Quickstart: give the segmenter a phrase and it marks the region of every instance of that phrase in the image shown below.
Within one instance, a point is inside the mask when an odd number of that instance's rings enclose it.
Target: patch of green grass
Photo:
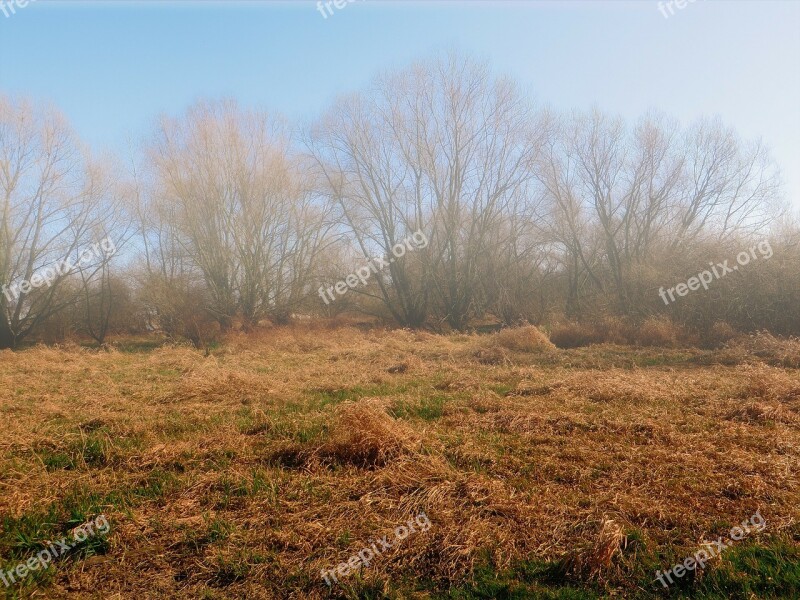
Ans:
[[[124,503],[128,504],[132,502],[163,499],[167,495],[176,491],[180,486],[180,482],[177,476],[172,473],[159,469],[155,469],[144,478],[133,488],[127,494],[123,493],[124,497]]]
[[[248,436],[264,434],[273,430],[272,422],[267,419],[262,411],[255,411],[249,407],[243,407],[236,411],[236,427],[238,432]]]
[[[233,530],[233,525],[223,519],[215,518],[208,521],[208,538],[211,543],[227,540],[230,536]]]
[[[61,562],[67,558],[86,558],[99,554],[105,554],[108,550],[107,531],[103,534],[93,524],[93,534],[87,530],[83,540],[73,535],[73,529],[94,521],[104,510],[103,498],[99,495],[80,490],[76,490],[69,494],[59,503],[52,503],[43,510],[29,512],[16,519],[4,516],[0,530],[0,553],[8,557],[5,567],[10,568],[34,556],[51,545],[55,541],[65,539],[70,548],[66,550],[59,548],[62,553],[56,559]],[[44,584],[49,580],[49,576],[33,577],[33,583]]]
[[[353,399],[354,393],[352,389],[344,388],[321,388],[310,391],[309,394],[310,400],[316,405],[321,408],[331,404],[337,404],[349,399]]]
[[[48,471],[65,470],[70,470],[76,468],[76,466],[73,457],[66,453],[44,449],[37,453]]]
[[[405,391],[405,386],[395,386],[387,384],[378,384],[376,385],[360,386],[355,386],[348,388],[316,388],[307,392],[310,406],[303,406],[302,409],[314,408],[318,410],[330,405],[334,405],[349,400],[356,400],[365,397],[388,395],[392,393],[401,393]]]
[[[208,532],[195,527],[186,527],[182,526],[178,528],[182,531],[183,537],[181,545],[191,553],[196,554],[200,554],[203,549],[211,543],[211,541],[208,536]],[[179,575],[182,578],[188,577],[188,575],[184,573]]]
[[[220,554],[215,557],[211,566],[212,570],[212,580],[211,585],[218,587],[226,587],[232,584],[243,580],[248,576],[251,567],[245,556],[240,553],[231,557],[227,557]]]
[[[278,483],[270,478],[263,470],[257,469],[253,469],[251,473],[251,478],[248,491],[251,496],[258,496],[264,494],[273,499],[273,502],[277,502],[278,490]]]
[[[84,463],[89,467],[100,467],[106,465],[108,461],[108,444],[106,439],[93,436],[83,440],[80,446],[80,456]]]
[[[526,599],[547,600],[596,600],[602,597],[600,591],[587,586],[577,587],[563,579],[560,566],[557,562],[526,561],[507,571],[498,571],[485,560],[474,572],[470,582],[443,592],[434,592],[433,598],[443,600],[488,600],[492,599],[503,600],[522,600]]]
[[[233,480],[223,476],[221,480],[213,486],[213,490],[221,492],[221,496],[214,504],[215,508],[219,510],[224,510],[236,506],[237,500],[246,496],[248,492],[246,485],[242,482]]]
[[[293,436],[295,440],[301,443],[307,443],[322,439],[327,435],[329,428],[326,423],[319,422],[317,423],[312,423],[295,430]]]
[[[337,545],[341,548],[347,548],[352,540],[351,534],[348,530],[344,530],[346,531],[341,532],[336,541]]]
[[[485,388],[496,393],[501,396],[506,396],[510,392],[516,389],[518,382],[514,381],[511,381],[507,383],[496,383],[487,385]]]
[[[800,544],[787,539],[775,538],[766,545],[749,544],[730,548],[723,553],[721,562],[702,577],[690,596],[694,598],[747,600],[751,598],[800,598]]]
[[[111,444],[106,434],[102,430],[91,432],[88,436],[73,441],[65,445],[53,447],[48,445],[35,448],[34,452],[42,462],[48,471],[69,470],[84,468],[99,468],[107,465],[110,461],[111,453]]]
[[[406,419],[413,418],[418,418],[427,421],[433,421],[443,417],[445,403],[451,399],[446,396],[439,394],[429,396],[423,396],[418,402],[404,400],[396,401],[393,405],[390,412],[393,417]]]
[[[178,479],[173,475],[156,469],[147,475],[140,484],[132,488],[101,493],[84,486],[75,486],[60,500],[51,503],[44,507],[37,507],[17,517],[3,516],[0,520],[0,555],[6,560],[0,560],[0,568],[9,569],[37,554],[55,541],[64,538],[73,546],[68,551],[58,557],[59,562],[67,558],[77,559],[105,553],[109,550],[108,534],[89,535],[81,541],[73,537],[72,532],[76,527],[89,523],[108,511],[110,507],[123,511],[144,501],[160,498],[178,488]],[[31,586],[44,587],[50,584],[54,576],[52,569],[32,571],[21,584],[23,588]],[[18,597],[16,588],[8,588],[5,593],[11,598]]]
[[[59,502],[54,502],[43,508],[34,509],[16,518],[4,516],[0,522],[0,554],[8,554],[18,558],[46,547],[47,543],[66,536],[70,530],[93,519],[104,512],[109,503],[108,497],[91,491],[83,487],[75,487]]]
[[[178,377],[182,374],[179,370],[171,368],[160,368],[156,371],[159,376],[166,378],[170,378],[173,379]]]

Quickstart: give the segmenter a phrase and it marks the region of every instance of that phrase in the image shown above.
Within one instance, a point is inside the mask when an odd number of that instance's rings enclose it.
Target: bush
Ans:
[[[650,317],[638,326],[618,317],[603,317],[592,323],[578,323],[570,322],[557,324],[552,328],[550,339],[556,347],[566,349],[605,343],[609,344],[675,347],[679,342],[690,343],[695,342],[684,328],[665,317]],[[718,335],[724,334],[720,329]]]
[[[635,341],[637,345],[648,346],[674,347],[677,343],[682,333],[681,328],[666,317],[651,317],[644,321],[635,333]]]
[[[534,326],[524,326],[526,327],[504,329],[492,336],[492,342],[498,346],[512,351],[525,352],[535,352],[545,350],[552,350],[556,348],[549,338]]]
[[[718,321],[713,324],[710,330],[703,335],[702,343],[704,347],[712,349],[720,348],[730,341],[737,337],[738,333],[733,327],[726,322],[722,321]]]
[[[557,347],[563,349],[575,348],[590,345],[597,342],[597,337],[595,328],[591,325],[569,322],[557,324],[553,327],[550,336],[550,341]]]
[[[600,319],[593,324],[594,336],[594,343],[604,343],[624,345],[633,343],[636,329],[628,322],[618,317],[608,316]]]
[[[152,328],[161,331],[172,340],[187,339],[197,348],[208,348],[220,341],[223,328],[217,318],[204,308],[210,304],[202,286],[183,280],[169,282],[160,278],[154,277],[144,281],[142,300]]]

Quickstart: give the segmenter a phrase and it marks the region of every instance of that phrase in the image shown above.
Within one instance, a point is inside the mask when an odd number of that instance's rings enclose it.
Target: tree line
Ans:
[[[0,96],[0,284],[28,291],[0,294],[0,348],[14,348],[27,339],[58,340],[77,333],[103,342],[109,333],[160,331],[200,343],[231,328],[252,329],[264,322],[284,323],[299,315],[329,317],[352,312],[368,314],[403,327],[463,330],[488,319],[505,324],[595,320],[612,315],[639,322],[658,314],[701,330],[723,320],[739,330],[768,329],[781,334],[800,334],[800,226],[788,214],[778,168],[761,142],[744,140],[716,117],[685,126],[654,110],[633,123],[596,110],[567,113],[536,104],[511,78],[494,75],[489,65],[452,52],[377,76],[366,89],[340,97],[312,123],[300,128],[267,111],[245,108],[230,100],[198,103],[179,116],[162,116],[140,144],[124,157],[98,156],[83,144],[58,109],[23,98]],[[658,291],[768,238],[775,256],[665,307]],[[428,245],[399,258],[334,303],[322,303],[317,290],[355,271],[372,257],[385,256],[415,232],[424,232]],[[103,239],[114,240],[114,255],[100,253],[38,287],[19,285]]]

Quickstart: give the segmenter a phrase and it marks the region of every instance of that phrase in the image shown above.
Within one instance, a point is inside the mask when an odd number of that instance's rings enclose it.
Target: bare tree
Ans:
[[[240,316],[247,328],[266,316],[284,321],[312,290],[312,276],[325,245],[330,227],[327,206],[313,196],[298,162],[291,154],[289,136],[282,122],[263,113],[242,111],[232,102],[196,104],[180,119],[163,119],[151,151],[154,174],[155,214],[167,223],[152,227],[160,243],[167,242],[170,251],[161,254],[174,256],[176,244],[201,274],[211,300],[207,308],[224,328],[230,326],[235,317]]]
[[[536,114],[511,80],[493,78],[487,66],[451,53],[431,62],[416,64],[407,69],[379,77],[368,92],[343,99],[311,131],[308,144],[328,184],[325,192],[337,201],[359,247],[367,255],[373,252],[390,255],[393,247],[411,232],[422,229],[431,241],[423,256],[392,263],[388,278],[380,287],[381,298],[400,324],[422,326],[432,306],[453,328],[464,329],[470,316],[485,308],[478,305],[482,256],[501,240],[495,234],[506,216],[530,198],[527,187],[532,177],[532,163],[537,147],[530,132],[537,124]]]
[[[551,232],[564,250],[563,262],[569,274],[568,312],[574,309],[582,274],[599,290],[613,292],[616,311],[624,315],[647,309],[648,303],[641,301],[647,285],[641,274],[667,253],[685,252],[705,239],[723,240],[731,236],[759,230],[773,218],[778,189],[777,172],[761,144],[746,145],[717,121],[704,121],[681,134],[677,124],[659,115],[649,114],[630,130],[620,119],[613,119],[595,110],[588,114],[575,116],[537,164],[537,175],[553,205]]]
[[[596,110],[559,118],[537,109],[510,79],[495,77],[487,65],[452,52],[379,76],[367,90],[342,98],[305,133],[306,155],[298,153],[286,123],[263,112],[240,109],[234,102],[198,103],[177,118],[163,118],[123,186],[110,177],[115,168],[90,157],[57,111],[0,96],[0,286],[0,347],[13,347],[42,325],[61,330],[79,329],[101,341],[114,326],[117,304],[140,299],[147,324],[205,345],[220,331],[240,322],[246,330],[266,318],[283,323],[296,311],[332,314],[345,308],[366,311],[411,327],[444,326],[460,330],[489,313],[508,324],[542,320],[557,301],[570,319],[612,313],[643,318],[661,309],[653,289],[692,269],[712,251],[727,252],[767,231],[780,210],[778,172],[761,142],[745,142],[717,119],[705,119],[687,128],[653,111],[632,125]],[[77,258],[91,244],[110,236],[120,247],[136,231],[136,289],[126,290],[106,255],[81,263]],[[317,301],[317,290],[377,257],[394,258],[333,308]],[[773,314],[762,311],[741,295],[730,301],[729,314],[739,323],[747,313],[791,331],[791,320],[778,317],[791,294],[775,285]],[[698,298],[681,308],[684,322],[708,322],[711,309]],[[394,257],[395,249],[419,230],[427,239],[426,247]],[[750,276],[751,289],[768,288],[766,280]],[[78,266],[64,271],[46,271],[66,261]]]
[[[113,187],[107,174],[88,154],[79,142],[62,115],[53,109],[34,105],[29,101],[0,96],[0,232],[0,279],[5,287],[0,297],[0,347],[13,348],[51,315],[74,302],[81,290],[76,286],[68,293],[60,293],[63,282],[75,271],[69,265],[79,265],[84,272],[95,272],[105,257],[98,252],[90,259],[85,248],[107,236],[106,221]]]

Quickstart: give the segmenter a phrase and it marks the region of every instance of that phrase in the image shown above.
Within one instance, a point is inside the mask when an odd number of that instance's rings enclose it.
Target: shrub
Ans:
[[[594,343],[604,343],[624,345],[632,343],[636,329],[623,319],[618,317],[608,316],[600,319],[593,324]]]
[[[713,349],[720,348],[733,339],[737,337],[738,333],[733,327],[726,322],[722,321],[716,321],[713,325],[703,336],[702,343],[704,347]]]
[[[616,317],[603,317],[592,323],[577,323],[571,322],[554,325],[549,339],[558,347],[566,349],[605,343],[610,344],[675,347],[679,342],[692,343],[697,341],[690,336],[686,330],[666,317],[650,317],[638,326],[627,320]]]
[[[564,349],[575,348],[590,345],[597,342],[597,338],[595,328],[591,325],[569,322],[557,324],[553,327],[550,336],[550,340],[556,347]]]
[[[650,317],[642,323],[635,333],[635,342],[640,345],[648,346],[675,347],[682,333],[681,328],[666,317]]]

